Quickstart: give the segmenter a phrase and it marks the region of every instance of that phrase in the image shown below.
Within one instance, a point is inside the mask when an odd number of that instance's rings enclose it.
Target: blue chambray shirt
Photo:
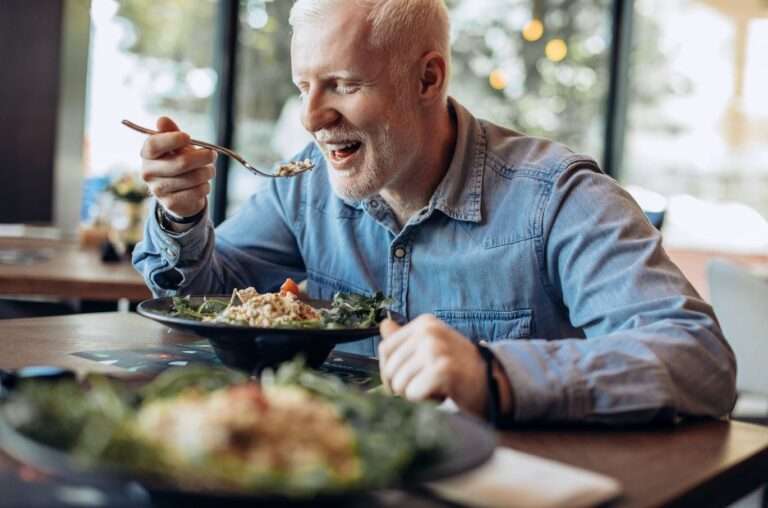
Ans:
[[[254,194],[241,210],[214,230],[209,220],[178,236],[164,232],[153,215],[147,223],[144,241],[135,248],[133,261],[155,295],[222,293],[248,286],[274,292],[286,277],[306,280],[310,297],[328,299],[337,291],[371,294],[379,289],[394,299],[393,309],[410,319],[431,312],[472,340],[487,340],[500,360],[514,389],[514,420],[637,422],[686,415],[725,415],[735,401],[735,360],[707,303],[703,301],[664,252],[660,236],[627,193],[591,160],[549,140],[529,137],[476,118],[451,98],[458,129],[455,152],[447,172],[427,205],[401,228],[387,204],[378,195],[356,203],[338,198],[329,184],[325,160],[312,143],[296,159],[311,158],[317,166],[312,172],[289,179],[274,179]],[[370,356],[376,355],[378,337],[339,347]]]

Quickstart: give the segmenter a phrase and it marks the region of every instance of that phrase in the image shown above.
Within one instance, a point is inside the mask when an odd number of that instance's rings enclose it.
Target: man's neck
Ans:
[[[435,123],[431,128],[429,136],[425,137],[425,145],[420,153],[424,155],[413,163],[414,174],[405,174],[403,180],[390,187],[383,189],[380,194],[391,208],[401,226],[407,223],[410,217],[427,205],[434,192],[446,174],[453,157],[457,135],[457,124],[454,113],[446,107],[441,113]]]

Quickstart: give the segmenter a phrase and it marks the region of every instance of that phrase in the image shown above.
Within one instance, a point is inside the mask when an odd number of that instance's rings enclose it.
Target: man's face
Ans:
[[[292,40],[292,75],[302,97],[302,124],[313,136],[328,162],[331,183],[337,195],[357,200],[371,196],[388,186],[402,185],[403,176],[410,172],[419,145],[417,123],[412,92],[390,72],[389,55],[368,45],[368,27],[364,12],[353,2],[348,2],[339,11],[311,24],[297,27]]]

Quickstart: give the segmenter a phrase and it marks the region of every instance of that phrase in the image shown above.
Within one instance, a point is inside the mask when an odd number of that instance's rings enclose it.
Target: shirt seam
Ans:
[[[557,169],[551,172],[552,177],[543,193],[538,206],[536,214],[535,225],[536,229],[541,231],[540,235],[535,237],[537,245],[536,244],[537,260],[539,267],[540,279],[545,292],[552,303],[558,308],[563,308],[563,304],[562,297],[551,283],[550,278],[551,275],[547,269],[546,251],[546,247],[550,239],[551,228],[547,231],[544,230],[544,217],[547,209],[551,204],[554,193],[552,190],[558,178],[568,169],[576,165],[583,163],[595,163],[591,159],[578,155],[572,155],[562,159],[557,165]]]

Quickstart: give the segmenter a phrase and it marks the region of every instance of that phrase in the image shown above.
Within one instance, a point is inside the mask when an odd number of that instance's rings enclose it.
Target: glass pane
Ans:
[[[212,60],[215,29],[216,5],[214,1],[189,2],[174,0],[93,0],[91,10],[92,27],[87,84],[85,154],[86,192],[84,198],[83,219],[88,219],[99,191],[111,180],[125,173],[137,172],[140,166],[139,152],[144,136],[129,130],[119,123],[124,118],[154,128],[157,116],[164,115],[172,117],[181,128],[202,139],[213,139],[211,109],[216,80]]]
[[[291,28],[288,23],[288,16],[293,2],[258,0],[241,1],[238,64],[236,90],[236,107],[235,149],[259,167],[269,168],[277,162],[292,157],[312,139],[300,124],[298,95],[291,78],[290,55]],[[230,165],[227,216],[248,197],[258,185],[263,184],[267,181],[253,175],[234,162]]]
[[[477,115],[528,134],[547,137],[568,144],[575,150],[589,154],[600,160],[603,148],[605,106],[608,83],[608,61],[610,48],[611,14],[609,0],[450,0],[453,47],[453,79],[450,93]]]
[[[768,46],[768,8],[760,2],[732,2],[723,0],[636,0],[635,27],[631,67],[631,90],[625,151],[621,179],[628,184],[636,184],[667,196],[687,194],[710,201],[735,201],[758,210],[764,217],[768,217],[768,69],[765,59],[765,50]],[[692,214],[685,228],[708,230],[709,236],[715,236],[716,218],[698,212]],[[694,204],[698,210],[713,209],[688,197],[686,201],[673,202]],[[722,229],[734,231],[734,221]]]
[[[449,0],[448,5],[451,13],[453,48],[453,73],[450,93],[477,115],[530,134],[550,137],[566,143],[599,159],[602,149],[610,26],[610,0]],[[242,3],[237,108],[236,149],[264,166],[293,155],[311,139],[301,126],[298,113],[299,105],[290,75],[290,28],[287,21],[291,2],[272,2],[264,0],[249,0]],[[261,182],[243,170],[232,167],[229,186],[229,212],[237,207]]]

